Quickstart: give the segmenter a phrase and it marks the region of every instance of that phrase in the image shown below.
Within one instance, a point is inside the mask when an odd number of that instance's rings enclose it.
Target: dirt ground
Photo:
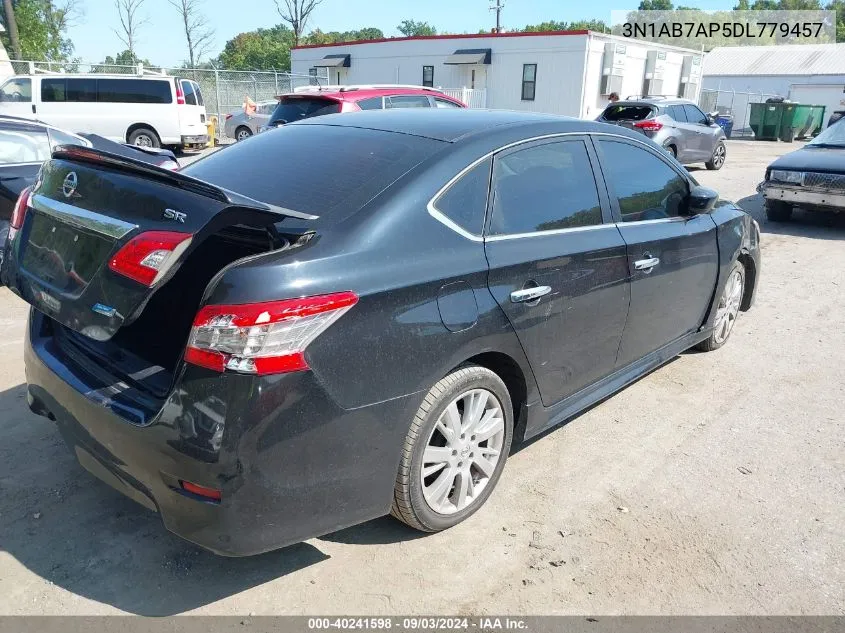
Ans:
[[[799,144],[730,142],[727,164],[720,173],[694,169],[696,178],[740,203],[762,223],[763,267],[756,308],[741,317],[726,348],[710,354],[687,353],[569,423],[516,450],[487,506],[465,523],[442,534],[421,536],[387,517],[251,559],[219,559],[166,532],[157,517],[88,475],[66,450],[51,422],[27,412],[22,347],[26,306],[4,289],[0,289],[0,613],[6,614],[250,614],[502,614],[845,614],[845,218],[799,213],[790,225],[766,224],[755,189],[769,160]]]

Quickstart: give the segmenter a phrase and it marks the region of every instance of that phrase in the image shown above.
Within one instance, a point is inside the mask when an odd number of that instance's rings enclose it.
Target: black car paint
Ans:
[[[845,169],[845,147],[834,147],[816,146],[809,144],[799,149],[779,157],[768,166],[767,173],[774,169],[794,171],[808,171],[826,173],[842,173]]]
[[[572,239],[577,233],[487,243],[461,235],[425,212],[425,206],[456,173],[483,156],[530,139],[560,135],[608,134],[652,147],[640,135],[602,124],[540,116],[475,112],[423,114],[393,111],[338,115],[295,124],[370,127],[443,139],[443,149],[403,176],[356,213],[331,226],[324,225],[303,251],[273,251],[229,265],[207,286],[203,304],[234,304],[349,290],[361,297],[357,305],[307,347],[310,371],[257,378],[180,364],[170,395],[132,424],[125,413],[138,393],[111,391],[103,370],[53,334],[54,321],[33,309],[24,352],[32,411],[55,418],[65,438],[86,468],[161,514],[167,529],[220,554],[248,556],[387,514],[406,430],[430,385],[468,359],[490,367],[505,379],[517,409],[517,439],[529,438],[593,404],[710,335],[716,306],[731,266],[740,258],[750,272],[743,310],[753,303],[759,261],[759,234],[751,218],[733,204],[721,200],[708,215],[676,220],[662,233],[672,266],[665,274],[675,288],[691,281],[703,295],[687,316],[696,320],[670,331],[683,334],[655,344],[630,363],[620,365],[612,351],[622,345],[628,302],[640,283],[627,267],[631,256],[615,223],[620,219],[612,193],[598,180],[605,226]],[[538,261],[557,289],[553,299],[506,314],[504,296],[539,275]],[[178,479],[223,489],[222,503],[212,504],[179,490]],[[650,318],[673,321],[671,293],[663,292],[663,312],[650,311]],[[546,345],[552,381],[544,365],[528,362],[536,346]],[[684,174],[683,169],[656,147],[650,150]],[[639,227],[640,245],[659,235]],[[580,313],[574,323],[565,316],[570,305]],[[643,303],[659,289],[642,289]],[[597,309],[607,320],[590,319]],[[600,355],[601,368],[589,366]],[[551,329],[555,319],[565,331]],[[552,389],[543,399],[543,384]]]

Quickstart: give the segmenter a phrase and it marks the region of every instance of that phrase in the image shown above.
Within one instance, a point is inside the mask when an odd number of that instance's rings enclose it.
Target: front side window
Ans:
[[[386,107],[389,108],[427,108],[431,106],[428,97],[423,95],[402,95],[388,97]]]
[[[601,209],[594,175],[584,140],[572,140],[544,144],[506,154],[495,161],[493,180],[494,199],[489,231],[490,235],[522,234],[602,224]]]
[[[607,140],[598,140],[603,156],[603,163],[606,168],[605,178],[610,189],[615,193],[622,216],[622,220],[626,222],[671,218],[683,215],[685,200],[688,193],[688,184],[684,178],[664,161],[653,154],[632,144]]]
[[[423,66],[422,85],[428,87],[433,87],[434,83],[434,66]]]
[[[522,101],[535,101],[537,64],[523,64],[522,85]]]
[[[706,117],[703,112],[694,105],[684,104],[683,108],[687,118],[688,122],[697,124],[706,125],[707,123]]]
[[[464,174],[434,201],[434,207],[460,227],[472,234],[478,235],[482,233],[487,204],[492,159],[487,159],[475,166]]]
[[[32,98],[31,89],[31,78],[13,78],[4,83],[0,89],[0,101],[5,102],[31,102]]]
[[[20,129],[9,128],[0,130],[0,165],[5,165],[23,163],[40,163],[50,158],[51,149],[47,133],[43,130]]]

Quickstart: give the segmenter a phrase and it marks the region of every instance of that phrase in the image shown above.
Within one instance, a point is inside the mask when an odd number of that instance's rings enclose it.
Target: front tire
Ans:
[[[417,412],[406,437],[394,490],[394,499],[390,514],[411,527],[427,532],[437,532],[456,525],[470,516],[480,508],[491,494],[502,472],[511,446],[513,431],[513,407],[507,388],[499,376],[486,368],[475,365],[465,365],[450,373],[431,388]]]
[[[727,341],[732,331],[740,310],[745,288],[745,269],[742,263],[737,260],[731,269],[717,308],[717,312],[713,330],[709,337],[697,345],[697,348],[703,351],[713,351],[723,346]]]
[[[774,222],[786,222],[790,220],[793,212],[793,206],[785,202],[777,200],[766,200],[765,205],[766,215],[768,220]]]
[[[150,129],[141,127],[134,130],[130,133],[127,140],[129,144],[143,147],[160,148],[161,146],[160,140],[156,132]]]
[[[722,168],[726,158],[726,148],[724,142],[720,141],[715,147],[710,160],[705,163],[706,168],[709,170],[718,170]]]

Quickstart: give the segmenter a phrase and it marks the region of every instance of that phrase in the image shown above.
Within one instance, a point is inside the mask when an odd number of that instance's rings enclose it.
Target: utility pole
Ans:
[[[490,0],[491,5],[489,10],[496,12],[496,24],[495,33],[501,33],[501,23],[500,19],[502,10],[505,6],[502,0]]]

